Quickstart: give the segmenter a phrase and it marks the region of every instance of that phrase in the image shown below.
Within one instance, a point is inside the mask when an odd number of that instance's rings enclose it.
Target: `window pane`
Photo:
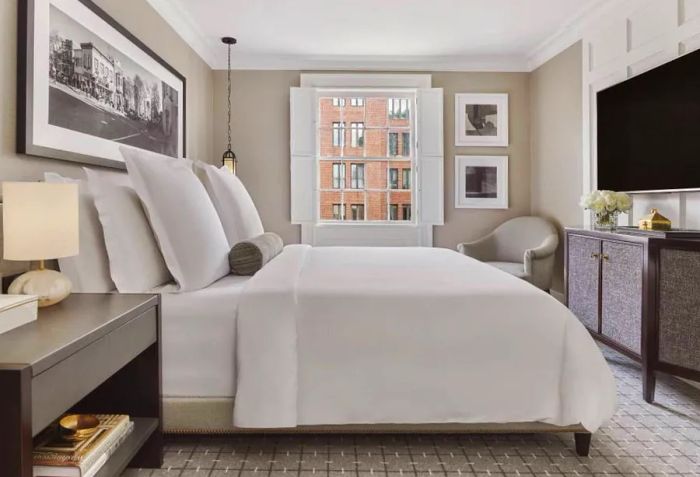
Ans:
[[[400,155],[405,157],[409,157],[411,156],[410,137],[410,132],[402,132],[401,135],[402,140],[401,143],[401,148]]]
[[[401,188],[404,189],[410,189],[411,187],[411,168],[405,168],[405,166],[402,170],[402,175]]]
[[[365,189],[365,163],[350,163],[350,169],[351,173],[350,182],[350,188],[355,189]]]
[[[390,168],[389,171],[389,188],[392,189],[398,189],[398,182],[399,184],[398,175],[398,169],[396,168]]]
[[[389,134],[388,132],[389,142],[389,148],[388,155],[392,157],[395,156],[399,155],[398,144],[398,133],[396,132],[390,132]]]

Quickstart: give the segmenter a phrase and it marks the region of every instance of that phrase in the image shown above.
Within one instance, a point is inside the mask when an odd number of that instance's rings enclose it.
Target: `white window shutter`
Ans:
[[[418,191],[419,201],[419,220],[421,224],[432,225],[444,225],[444,146],[443,123],[443,90],[440,88],[418,89],[417,100],[418,144],[417,148],[418,154],[417,160],[419,183]]]
[[[317,178],[316,165],[316,97],[315,88],[300,88],[292,87],[290,91],[290,145],[291,159],[290,163],[291,175],[291,223],[296,224],[314,222],[316,217]]]

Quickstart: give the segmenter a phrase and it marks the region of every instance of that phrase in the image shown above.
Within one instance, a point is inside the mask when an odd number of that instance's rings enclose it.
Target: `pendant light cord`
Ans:
[[[231,136],[231,94],[232,90],[231,81],[231,44],[228,44],[228,68],[227,72],[228,90],[228,149],[230,152],[232,143]]]

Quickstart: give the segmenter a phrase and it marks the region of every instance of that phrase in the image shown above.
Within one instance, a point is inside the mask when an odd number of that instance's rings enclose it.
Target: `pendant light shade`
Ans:
[[[238,161],[235,154],[232,149],[231,130],[231,93],[232,89],[231,80],[231,46],[237,43],[236,39],[232,37],[224,37],[220,40],[228,47],[227,89],[228,110],[227,121],[228,141],[227,148],[223,154],[222,159],[223,164],[231,173],[235,175],[237,171],[237,165]]]

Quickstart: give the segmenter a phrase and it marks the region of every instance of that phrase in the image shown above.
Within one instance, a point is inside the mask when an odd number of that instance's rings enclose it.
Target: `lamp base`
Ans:
[[[38,296],[38,307],[46,307],[58,303],[70,295],[72,286],[70,280],[64,275],[57,271],[49,269],[39,269],[30,271],[23,274],[18,277],[13,281],[8,289],[8,294],[13,294],[34,295]]]

